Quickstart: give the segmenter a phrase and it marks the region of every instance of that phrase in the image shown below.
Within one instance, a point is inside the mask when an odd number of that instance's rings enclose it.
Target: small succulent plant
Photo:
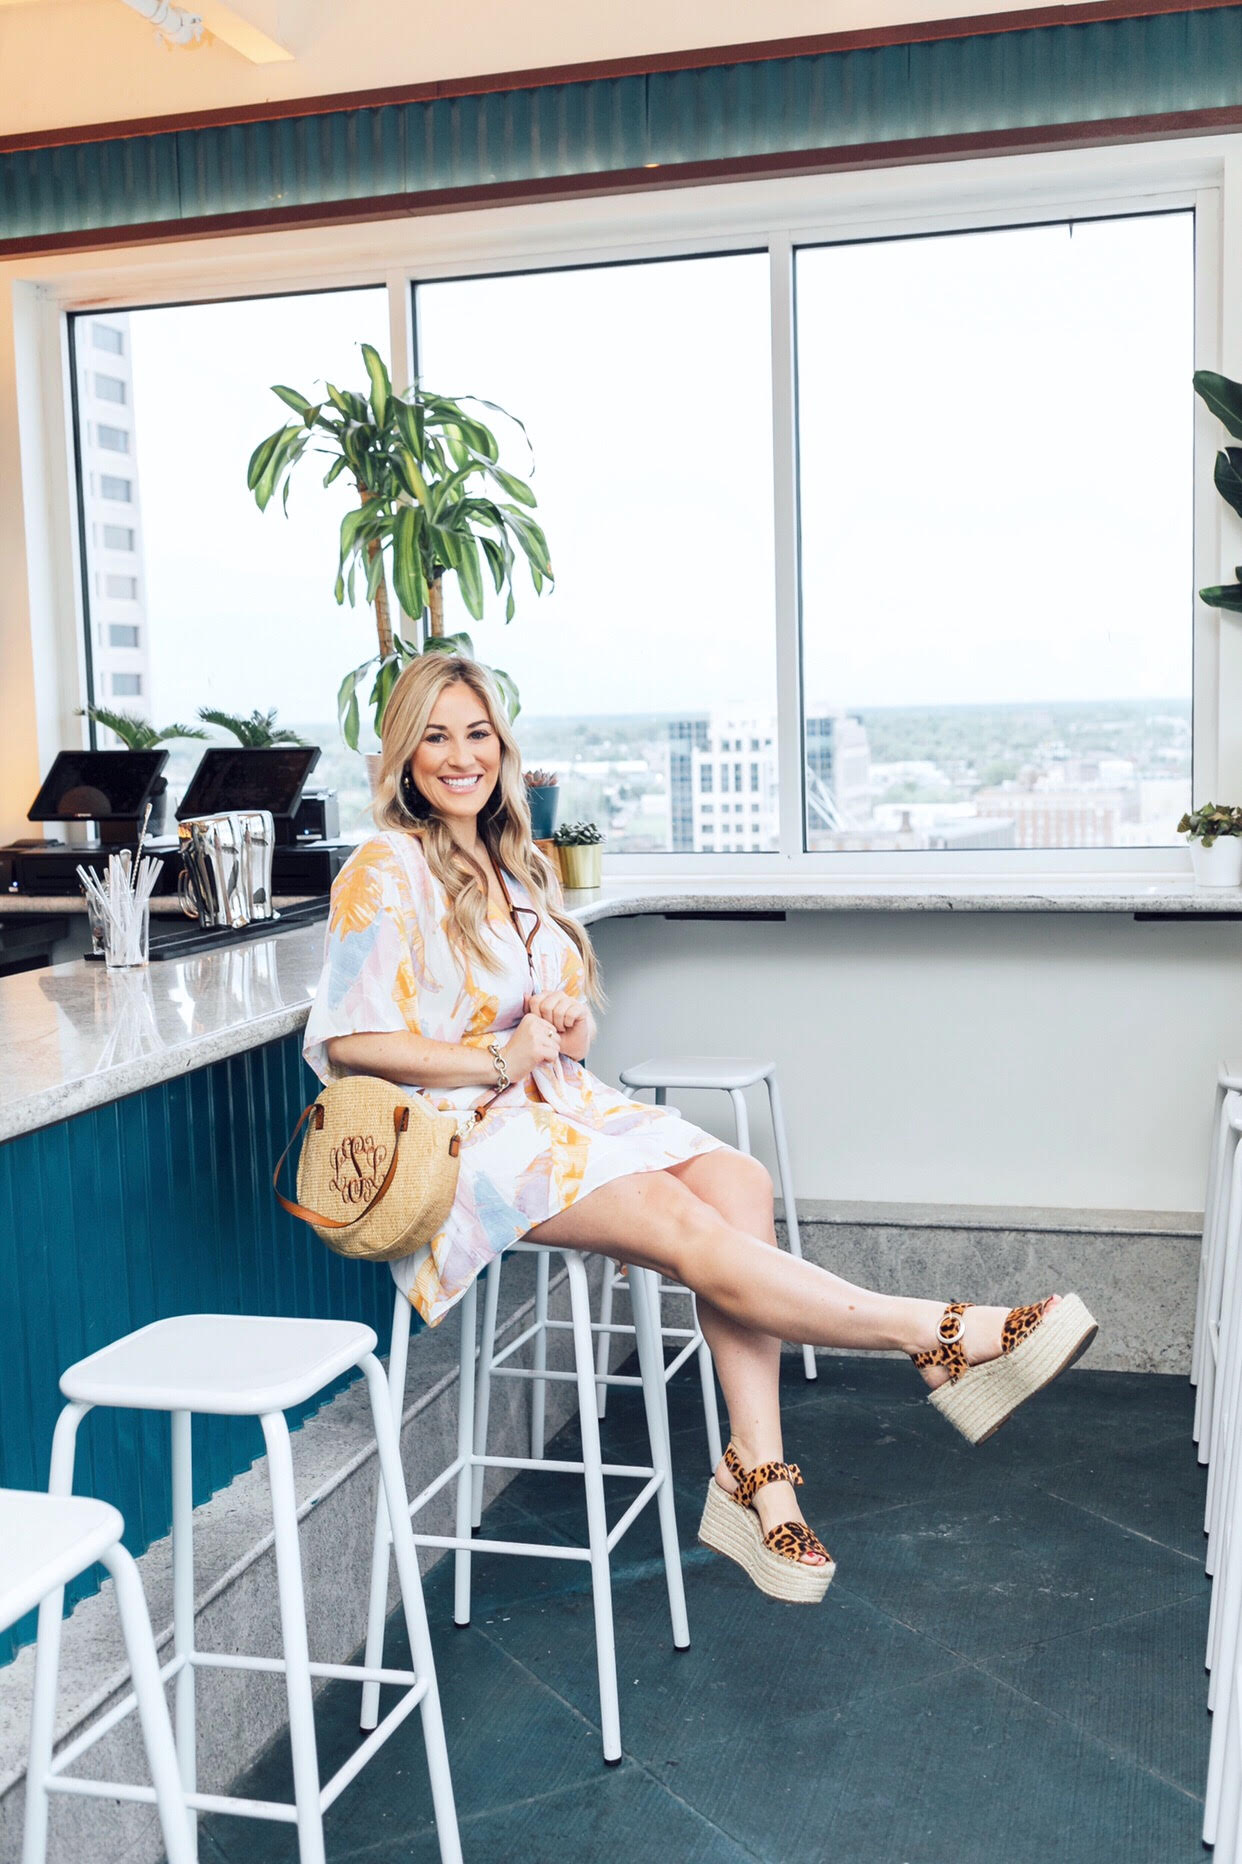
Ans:
[[[528,788],[537,789],[558,787],[559,781],[557,773],[540,768],[536,768],[523,772],[523,780]]]
[[[592,822],[580,822],[572,824],[566,824],[556,829],[552,838],[556,845],[562,847],[587,846],[601,843],[604,838],[600,829]],[[1241,825],[1236,832],[1242,832]]]
[[[1205,848],[1210,848],[1219,837],[1242,837],[1242,806],[1217,805],[1208,802],[1182,817],[1178,824],[1178,832],[1187,835],[1191,841],[1201,841]]]

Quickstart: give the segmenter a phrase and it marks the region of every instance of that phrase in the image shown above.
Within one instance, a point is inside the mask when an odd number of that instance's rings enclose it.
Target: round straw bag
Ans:
[[[277,1199],[288,1212],[309,1224],[324,1243],[343,1256],[382,1262],[406,1256],[433,1239],[444,1226],[456,1194],[461,1140],[482,1115],[485,1106],[460,1116],[440,1112],[386,1080],[357,1074],[329,1084],[303,1112],[272,1177]],[[276,1181],[302,1126],[307,1127],[297,1168],[297,1202],[282,1196]]]

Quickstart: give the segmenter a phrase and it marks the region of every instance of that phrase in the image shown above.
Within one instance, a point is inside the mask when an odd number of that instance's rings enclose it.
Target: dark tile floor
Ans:
[[[472,1627],[451,1629],[451,1569],[445,1561],[426,1582],[467,1864],[724,1864],[747,1859],[773,1864],[1188,1864],[1197,1859],[1208,1729],[1203,1652],[1209,1594],[1202,1567],[1202,1482],[1191,1444],[1191,1391],[1182,1379],[1074,1371],[1034,1402],[991,1442],[972,1452],[923,1401],[910,1369],[894,1361],[830,1358],[813,1386],[787,1355],[787,1452],[804,1467],[807,1511],[839,1562],[838,1576],[821,1608],[778,1606],[694,1539],[708,1469],[695,1379],[671,1387],[674,1457],[693,1649],[672,1652],[653,1508],[613,1556],[624,1762],[605,1769],[599,1750],[591,1599],[582,1565],[477,1556]],[[329,1858],[377,1864],[431,1864],[437,1857],[416,1715],[328,1815]],[[586,1539],[575,1478],[522,1474],[489,1512],[483,1532]],[[203,1864],[276,1864],[297,1854],[289,1828],[218,1819],[206,1822]],[[356,1740],[357,1690],[332,1685],[321,1702],[320,1740],[325,1774]],[[614,1461],[640,1460],[645,1438],[636,1394],[622,1390],[611,1398],[604,1453]],[[286,1797],[287,1757],[278,1743],[240,1790]],[[404,1641],[394,1622],[387,1656],[396,1661]],[[618,1482],[617,1513],[631,1488]]]

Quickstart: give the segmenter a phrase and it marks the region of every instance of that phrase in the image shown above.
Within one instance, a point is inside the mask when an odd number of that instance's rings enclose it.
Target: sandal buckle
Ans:
[[[951,1345],[960,1341],[964,1330],[962,1314],[946,1311],[942,1316],[937,1328],[937,1338],[943,1345]]]

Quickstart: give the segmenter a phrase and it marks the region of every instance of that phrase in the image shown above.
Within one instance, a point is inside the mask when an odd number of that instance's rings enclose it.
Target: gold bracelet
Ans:
[[[502,1093],[508,1089],[511,1084],[505,1056],[498,1043],[494,1041],[488,1044],[488,1051],[492,1058],[497,1077],[497,1091]]]

